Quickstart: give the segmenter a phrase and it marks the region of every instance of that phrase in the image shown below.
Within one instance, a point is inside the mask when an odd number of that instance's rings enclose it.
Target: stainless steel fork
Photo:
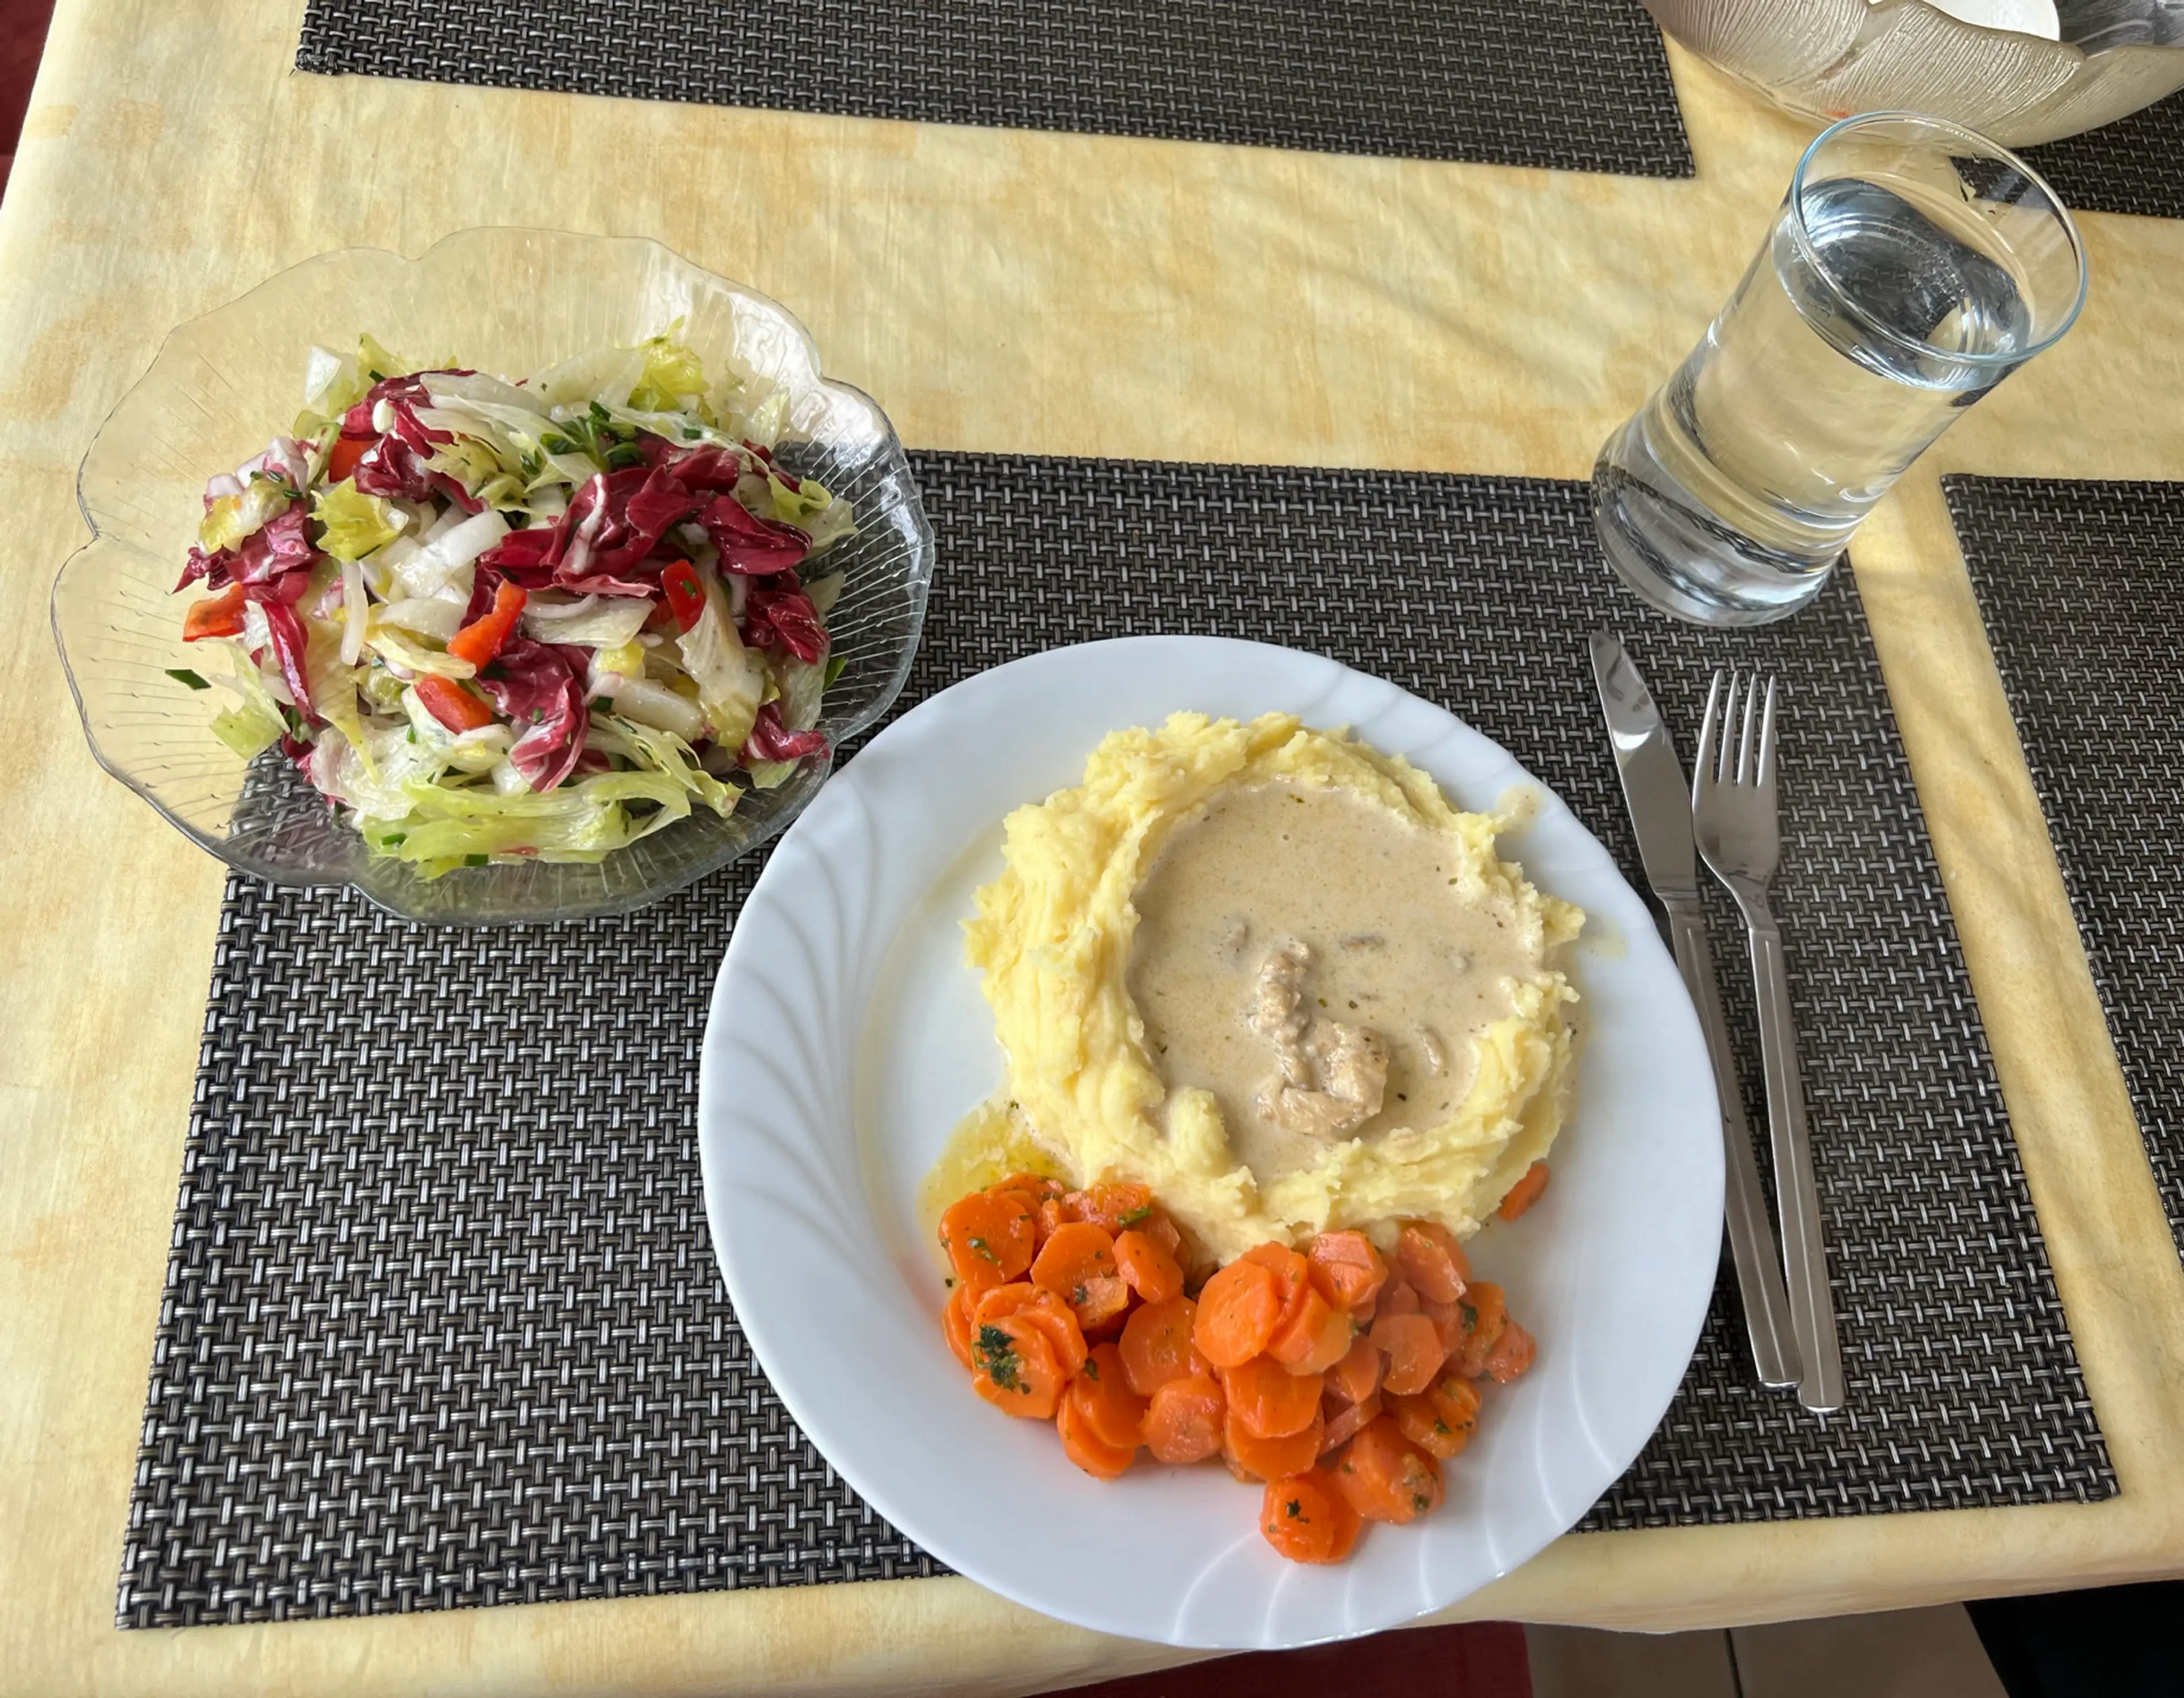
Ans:
[[[1799,1399],[1815,1413],[1841,1408],[1844,1387],[1781,941],[1768,894],[1779,863],[1774,680],[1765,680],[1763,708],[1759,701],[1760,681],[1714,673],[1695,761],[1692,801],[1695,842],[1704,861],[1735,897],[1747,925],[1755,985],[1789,1305],[1803,1367]]]

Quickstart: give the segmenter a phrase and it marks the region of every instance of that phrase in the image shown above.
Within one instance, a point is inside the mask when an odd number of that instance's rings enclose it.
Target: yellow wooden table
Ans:
[[[169,328],[313,253],[360,243],[415,251],[460,226],[516,221],[654,237],[791,304],[815,330],[832,370],[879,395],[912,446],[1585,477],[1596,446],[1685,351],[1753,252],[1807,132],[1687,55],[1672,54],[1699,175],[1676,182],[803,116],[294,75],[301,0],[62,0],[0,221],[0,818],[8,822],[0,924],[0,1692],[1017,1692],[1151,1666],[1174,1655],[1052,1624],[954,1579],[460,1611],[332,1623],[121,1632],[112,1625],[116,1581],[222,874],[92,763],[47,628],[51,576],[86,533],[72,498],[78,457]],[[2184,478],[2184,223],[2088,215],[2092,303],[2071,336],[1969,416],[1867,525],[1857,567],[2076,1346],[2123,1489],[2111,1502],[1568,1537],[1452,1614],[1661,1629],[1863,1610],[2184,1572],[2184,1285],[1936,483],[1942,471]],[[642,173],[596,169],[603,157],[649,160]]]

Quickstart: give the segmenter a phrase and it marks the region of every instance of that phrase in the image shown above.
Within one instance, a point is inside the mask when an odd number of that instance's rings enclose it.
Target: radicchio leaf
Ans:
[[[508,757],[534,792],[551,791],[570,775],[582,757],[589,716],[582,690],[588,656],[583,649],[513,638],[507,642],[493,662],[476,681],[520,732]]]
[[[308,633],[302,619],[289,602],[277,600],[260,600],[259,603],[265,616],[276,660],[300,712],[311,719],[317,718],[309,691],[306,659]]]
[[[777,642],[798,659],[815,665],[825,660],[829,640],[812,603],[801,589],[793,572],[786,574],[787,588],[753,586],[746,598],[744,634],[746,642],[762,648]]]
[[[699,517],[720,553],[720,566],[722,572],[749,576],[766,576],[793,569],[810,554],[810,536],[796,528],[758,517],[729,494],[716,495],[703,510]]]
[[[778,701],[767,701],[759,709],[754,726],[738,758],[747,768],[755,763],[790,761],[826,753],[829,742],[824,734],[815,729],[799,731],[788,730],[782,718]]]

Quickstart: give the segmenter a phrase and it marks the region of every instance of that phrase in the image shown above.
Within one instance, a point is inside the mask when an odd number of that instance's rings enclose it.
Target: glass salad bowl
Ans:
[[[2109,124],[2184,87],[2184,4],[2178,0],[1644,0],[1661,27],[1702,55],[1756,86],[1786,109],[1826,123],[1863,111],[1911,109],[1952,119],[2014,148],[2053,141]]]
[[[411,919],[472,924],[565,920],[635,909],[718,869],[781,831],[824,782],[832,755],[810,757],[777,789],[749,788],[726,818],[702,809],[591,864],[522,861],[460,867],[429,879],[404,861],[369,854],[364,840],[275,748],[247,761],[215,738],[210,723],[226,692],[199,688],[206,659],[181,640],[187,598],[173,593],[203,514],[207,478],[250,461],[297,414],[312,347],[354,348],[362,334],[432,359],[515,377],[606,344],[633,345],[671,327],[701,358],[710,382],[740,371],[745,399],[772,391],[783,421],[778,462],[852,502],[858,529],[824,556],[844,577],[827,624],[839,674],[825,692],[818,726],[833,750],[877,722],[899,693],[920,638],[934,543],[900,444],[882,410],[861,390],[823,377],[811,335],[781,304],[690,263],[655,242],[521,228],[477,228],[446,237],[415,260],[381,249],[347,249],[308,260],[170,335],[148,373],[114,410],[80,470],[79,500],[94,537],[62,567],[53,595],[54,633],[97,760],[194,841],[231,866],[281,885],[354,886],[371,902]]]

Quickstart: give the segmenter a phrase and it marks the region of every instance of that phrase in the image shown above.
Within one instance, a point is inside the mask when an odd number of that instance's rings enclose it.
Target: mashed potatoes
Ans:
[[[1276,714],[1245,724],[1179,713],[1160,729],[1114,733],[1091,755],[1082,785],[1008,817],[1004,874],[979,892],[967,939],[1008,1059],[1007,1097],[1079,1183],[1123,1177],[1148,1184],[1209,1254],[1224,1260],[1264,1240],[1424,1216],[1466,1236],[1554,1139],[1568,1107],[1574,992],[1554,963],[1583,923],[1578,909],[1536,891],[1493,847],[1504,820],[1453,810],[1430,779],[1403,761]]]

